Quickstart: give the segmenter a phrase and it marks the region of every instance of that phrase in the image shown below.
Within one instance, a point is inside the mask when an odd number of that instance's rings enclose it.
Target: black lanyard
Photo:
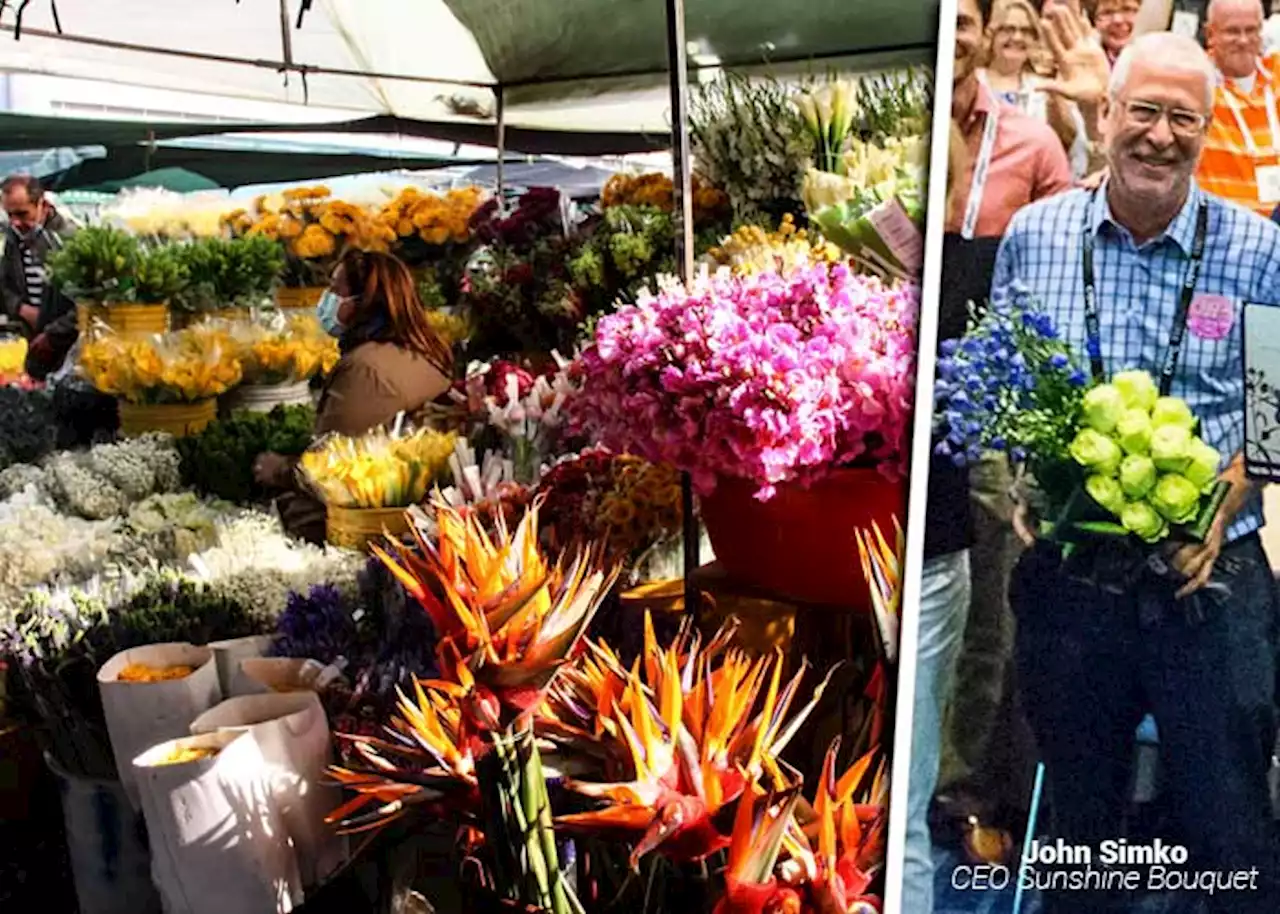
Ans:
[[[1168,396],[1180,356],[1190,306],[1201,267],[1206,239],[1208,204],[1202,198],[1198,207],[1196,226],[1189,266],[1184,279],[1179,302],[1169,340],[1167,353],[1161,372],[1159,388],[1161,396]],[[1100,325],[1094,269],[1094,233],[1087,213],[1083,234],[1082,260],[1087,347],[1093,378],[1098,381],[1106,381],[1101,351]],[[1093,205],[1088,208],[1088,213],[1092,213]]]

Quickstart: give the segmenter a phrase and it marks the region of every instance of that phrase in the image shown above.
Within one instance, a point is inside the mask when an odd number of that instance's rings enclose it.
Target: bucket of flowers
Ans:
[[[80,370],[97,391],[119,398],[121,431],[129,437],[152,431],[170,432],[178,437],[200,433],[216,416],[217,399],[241,381],[241,367],[225,331],[209,324],[145,338],[128,338],[106,333],[85,343],[80,352]]]
[[[737,579],[793,600],[868,611],[866,583],[856,557],[858,528],[890,530],[905,505],[904,475],[914,382],[916,287],[857,274],[846,263],[800,259],[788,270],[778,266],[735,275],[728,269],[699,275],[687,287],[673,281],[602,318],[581,357],[582,390],[569,406],[575,428],[613,451],[671,465],[690,474],[717,560]]]
[[[426,428],[408,429],[400,416],[390,429],[379,428],[357,438],[333,434],[324,437],[301,457],[300,470],[304,480],[325,504],[327,539],[331,545],[362,551],[386,532],[402,536],[410,526],[404,510],[425,499],[433,483],[442,475],[454,450],[456,435]]]
[[[1072,347],[1061,339],[1053,323],[1023,290],[1015,289],[995,300],[960,340],[945,341],[939,365],[934,408],[942,439],[935,448],[960,466],[975,461],[987,450],[1005,451],[1020,469],[1026,498],[1038,517],[1038,534],[1061,545],[1070,567],[1087,579],[1109,586],[1126,586],[1145,574],[1167,577],[1174,573],[1161,558],[1163,544],[1205,541],[1230,486],[1219,478],[1223,456],[1198,436],[1199,421],[1184,399],[1162,395],[1149,372],[1135,370],[1120,371],[1107,380],[1090,378]]]
[[[187,286],[188,272],[173,244],[144,245],[141,241],[123,230],[108,224],[84,228],[68,238],[63,246],[50,254],[47,264],[50,282],[77,303],[77,323],[80,334],[88,334],[102,327],[121,335],[144,336],[169,330],[169,301]]]
[[[312,405],[311,383],[314,378],[328,374],[336,365],[340,356],[337,340],[325,332],[314,314],[303,313],[276,313],[255,321],[238,322],[229,329],[241,363],[244,384],[236,390],[232,398],[231,408],[267,412],[279,405]]]

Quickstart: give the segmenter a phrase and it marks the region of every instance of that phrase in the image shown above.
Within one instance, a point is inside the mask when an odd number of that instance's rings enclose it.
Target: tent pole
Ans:
[[[505,175],[506,133],[505,110],[505,94],[503,86],[499,85],[494,90],[496,98],[496,142],[497,154],[496,173],[497,193],[501,211],[505,212]]]
[[[681,280],[687,284],[692,280],[694,250],[691,164],[687,118],[688,110],[688,71],[685,23],[684,0],[666,0],[667,51],[670,77],[674,208],[677,219],[676,248],[677,264]],[[696,519],[692,482],[689,473],[682,473],[681,485],[684,589],[684,605],[686,613],[696,613],[698,606],[691,575],[700,567],[699,549],[699,526]]]

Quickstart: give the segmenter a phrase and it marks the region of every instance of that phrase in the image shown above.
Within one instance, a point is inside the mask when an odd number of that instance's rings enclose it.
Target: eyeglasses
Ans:
[[[1215,34],[1220,35],[1221,37],[1233,40],[1254,40],[1261,36],[1262,31],[1261,26],[1247,26],[1245,27],[1235,27],[1218,30]]]
[[[1151,102],[1136,100],[1131,100],[1124,104],[1125,114],[1131,123],[1148,128],[1153,126],[1163,117],[1167,117],[1172,133],[1185,137],[1194,137],[1202,133],[1210,120],[1207,115],[1181,108],[1171,108]]]
[[[1030,39],[1034,39],[1038,36],[1036,29],[1030,26],[1000,25],[995,30],[996,34],[1003,36],[1021,36]]]

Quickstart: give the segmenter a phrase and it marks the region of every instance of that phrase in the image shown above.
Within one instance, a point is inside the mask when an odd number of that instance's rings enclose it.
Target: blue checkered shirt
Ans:
[[[1223,295],[1234,305],[1234,322],[1222,339],[1204,339],[1188,328],[1170,394],[1184,398],[1201,421],[1201,435],[1229,461],[1244,445],[1244,374],[1241,318],[1243,301],[1280,305],[1280,226],[1193,186],[1188,200],[1165,233],[1141,245],[1112,218],[1104,187],[1095,194],[1078,189],[1029,205],[1016,213],[1000,245],[993,280],[993,299],[1006,294],[1012,283],[1023,287],[1051,315],[1064,339],[1075,346],[1081,360],[1087,359],[1081,240],[1086,222],[1095,236],[1094,274],[1096,282],[1103,364],[1108,375],[1127,369],[1143,369],[1159,377],[1192,248],[1199,200],[1209,200],[1206,242],[1196,293]],[[1227,530],[1228,542],[1263,526],[1261,495],[1255,491]]]

